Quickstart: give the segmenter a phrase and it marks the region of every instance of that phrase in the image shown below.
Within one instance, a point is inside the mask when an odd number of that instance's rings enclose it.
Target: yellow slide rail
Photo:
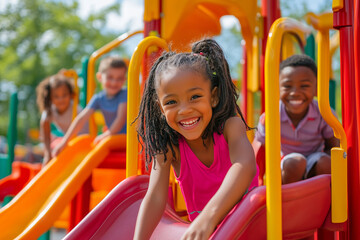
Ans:
[[[127,131],[126,154],[126,178],[137,175],[138,165],[138,144],[136,128],[136,124],[132,124],[136,117],[137,117],[140,103],[140,84],[139,80],[140,72],[140,68],[142,64],[142,60],[145,53],[147,49],[151,46],[157,46],[168,51],[168,46],[167,42],[163,39],[153,36],[149,36],[151,37],[144,38],[139,44],[135,50],[130,62],[128,74],[128,93],[127,122]]]
[[[282,239],[282,216],[281,193],[281,173],[279,161],[281,157],[280,150],[280,125],[279,102],[280,97],[279,88],[279,72],[280,52],[283,35],[286,33],[290,33],[300,37],[305,34],[310,32],[310,29],[299,22],[295,20],[287,18],[280,18],[274,22],[269,32],[265,57],[265,109],[266,115],[265,126],[266,136],[265,140],[266,150],[266,195],[267,217],[267,240],[277,240]]]
[[[72,117],[72,121],[77,115],[77,109],[79,101],[79,90],[77,82],[78,78],[78,75],[76,71],[72,69],[68,70],[66,70],[63,72],[64,76],[68,77],[73,78],[74,82],[74,95],[73,102]]]
[[[88,66],[88,71],[87,75],[88,77],[87,82],[88,80],[87,91],[87,103],[89,102],[95,91],[96,86],[95,77],[95,61],[103,55],[109,52],[113,49],[117,47],[121,44],[126,40],[138,34],[143,33],[143,31],[142,30],[138,30],[130,33],[125,33],[121,35],[115,39],[94,52],[91,55],[89,59]],[[90,135],[95,136],[96,134],[96,128],[94,119],[92,117],[92,119],[89,124],[90,128]]]
[[[320,112],[325,121],[333,128],[335,136],[340,140],[340,147],[335,147],[331,149],[331,200],[332,222],[337,223],[345,222],[347,219],[347,211],[348,213],[347,205],[348,199],[347,186],[347,156],[346,152],[347,148],[347,141],[345,132],[341,124],[338,120],[332,113],[329,102],[329,87],[330,59],[331,61],[330,51],[329,29],[332,28],[332,13],[327,13],[329,14],[317,16],[313,14],[309,16],[309,21],[318,32],[318,77],[317,75],[318,83],[318,99]]]

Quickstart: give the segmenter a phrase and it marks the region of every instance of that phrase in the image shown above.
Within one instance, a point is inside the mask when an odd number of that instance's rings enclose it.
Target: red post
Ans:
[[[360,239],[360,233],[359,229],[360,223],[360,212],[358,207],[360,200],[359,165],[359,154],[357,117],[355,104],[359,91],[356,87],[354,70],[355,72],[354,57],[354,35],[353,26],[354,0],[344,0],[344,8],[334,13],[334,28],[338,29],[340,33],[340,51],[341,73],[342,97],[342,105],[343,125],[347,136],[348,146],[347,156],[348,158],[348,197],[349,201],[348,205],[349,211],[348,239]]]
[[[281,17],[280,5],[279,0],[262,0],[261,7],[262,5],[263,27],[263,35],[261,52],[260,59],[260,80],[261,102],[261,112],[262,114],[265,110],[265,94],[264,71],[265,51],[266,49],[267,37],[272,24],[275,20]]]
[[[360,68],[360,20],[360,0],[355,0],[354,3],[355,6],[354,11],[354,59],[355,81],[355,89],[357,112],[356,111],[357,128],[357,136],[360,137]],[[360,225],[360,208],[354,204],[359,204],[360,198],[360,182],[360,176],[359,155],[357,158],[353,160],[354,164],[351,177],[352,184],[351,187],[353,188],[351,194],[354,194],[356,191],[355,196],[351,198],[351,208],[349,208],[351,212],[351,217],[352,223],[350,223],[350,232],[351,230],[350,239],[360,239],[360,229],[358,228]],[[360,140],[355,147],[359,152],[360,146]]]
[[[86,180],[77,194],[73,199],[71,202],[70,211],[69,227],[68,231],[72,230],[88,213],[90,208],[90,194],[92,190],[92,175],[90,175],[90,177]]]

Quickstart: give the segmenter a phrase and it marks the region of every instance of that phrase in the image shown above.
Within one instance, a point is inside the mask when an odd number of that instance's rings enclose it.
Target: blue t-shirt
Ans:
[[[110,128],[117,115],[117,111],[119,104],[123,103],[127,101],[127,89],[121,89],[114,97],[110,98],[107,97],[105,91],[102,91],[94,95],[91,99],[87,106],[89,108],[96,110],[100,110],[102,113],[104,117],[107,127]],[[121,130],[117,133],[126,133],[126,121],[125,124]]]

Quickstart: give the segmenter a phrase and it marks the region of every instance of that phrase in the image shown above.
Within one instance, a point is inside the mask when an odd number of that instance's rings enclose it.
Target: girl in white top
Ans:
[[[40,137],[44,144],[44,158],[43,163],[44,165],[52,158],[51,153],[51,143],[58,137],[63,135],[69,127],[72,121],[72,115],[74,91],[74,86],[71,78],[64,76],[62,71],[43,80],[37,87],[37,102],[40,112],[42,113],[40,123]],[[77,112],[81,112],[81,107],[77,106]]]

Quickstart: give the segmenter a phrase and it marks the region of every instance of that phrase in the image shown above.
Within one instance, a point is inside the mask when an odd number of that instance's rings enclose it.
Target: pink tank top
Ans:
[[[214,140],[214,161],[210,167],[205,166],[195,155],[190,148],[182,136],[179,140],[179,146],[181,161],[180,172],[180,176],[175,176],[179,183],[183,195],[185,199],[186,205],[190,220],[192,221],[196,218],[219,188],[224,178],[232,164],[230,158],[228,145],[223,135],[219,135],[216,133],[213,134]]]

